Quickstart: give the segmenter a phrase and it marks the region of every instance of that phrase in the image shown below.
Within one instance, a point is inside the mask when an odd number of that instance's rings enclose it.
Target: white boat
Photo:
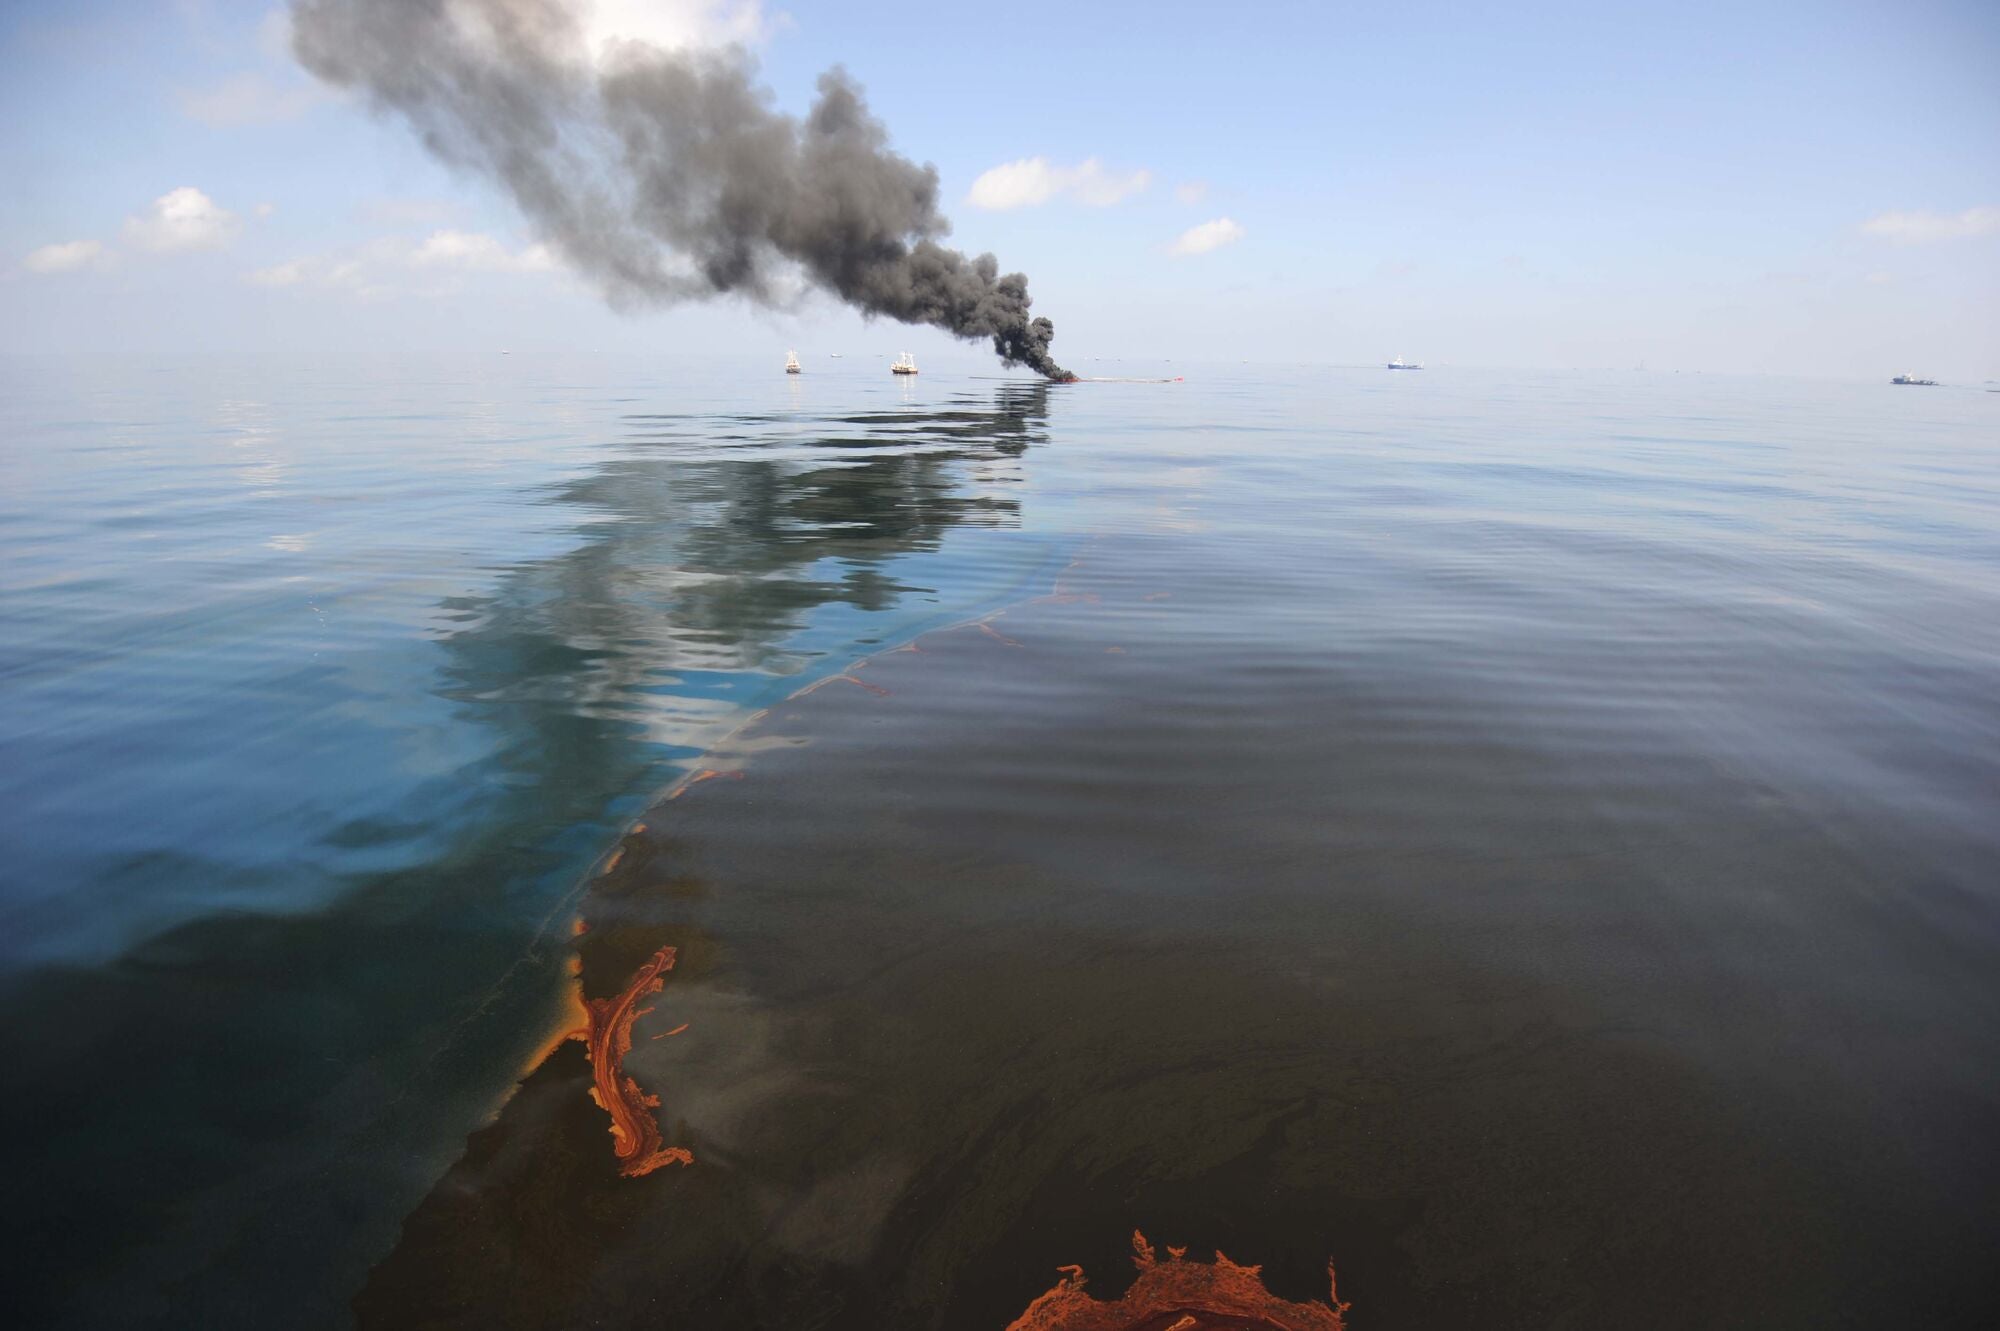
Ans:
[[[1416,362],[1408,362],[1399,357],[1387,363],[1387,368],[1391,370],[1422,370],[1423,364]]]
[[[915,375],[919,372],[911,353],[906,351],[890,366],[892,374],[909,375]]]
[[[1906,373],[1893,377],[1891,383],[1897,385],[1922,386],[1937,386],[1935,381],[1922,378],[1912,373]]]
[[[802,368],[795,351],[788,350],[784,371],[788,374],[802,374]]]

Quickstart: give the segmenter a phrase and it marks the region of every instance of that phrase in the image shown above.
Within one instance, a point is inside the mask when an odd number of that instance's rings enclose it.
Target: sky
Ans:
[[[778,105],[802,113],[820,72],[838,63],[862,84],[899,152],[937,168],[955,244],[1029,273],[1037,311],[1056,320],[1058,357],[1366,364],[1399,355],[1443,366],[1709,370],[1874,380],[1905,369],[1958,383],[2000,379],[2000,2],[1940,0],[1612,4],[1124,4],[911,5],[708,0],[580,0],[594,32],[750,48]],[[768,311],[729,298],[628,315],[611,311],[490,184],[432,161],[406,126],[318,83],[293,60],[282,4],[11,0],[0,22],[0,352],[583,350],[676,354],[952,349],[942,333],[867,322],[821,295]]]

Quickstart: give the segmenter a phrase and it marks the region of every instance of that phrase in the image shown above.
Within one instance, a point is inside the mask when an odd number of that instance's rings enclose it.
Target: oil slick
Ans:
[[[1141,1274],[1124,1296],[1115,1302],[1102,1302],[1084,1292],[1085,1277],[1081,1266],[1062,1267],[1063,1280],[1035,1300],[1006,1331],[1223,1331],[1345,1331],[1344,1313],[1350,1305],[1339,1301],[1333,1266],[1328,1264],[1329,1302],[1293,1303],[1274,1296],[1263,1285],[1260,1266],[1240,1266],[1218,1251],[1212,1264],[1185,1261],[1186,1247],[1169,1247],[1167,1261],[1159,1261],[1153,1245],[1137,1230],[1133,1231],[1134,1263]]]
[[[640,1000],[664,988],[664,973],[674,967],[676,949],[670,946],[659,949],[616,998],[586,1000],[589,1023],[585,1033],[594,1080],[591,1096],[610,1115],[615,1154],[623,1176],[637,1178],[669,1164],[691,1165],[694,1156],[685,1148],[664,1146],[656,1119],[650,1111],[661,1104],[658,1095],[646,1092],[623,1069],[623,1059],[631,1050],[633,1022],[653,1009],[637,1006]],[[680,1034],[684,1025],[666,1034]]]
[[[728,770],[705,768],[693,773],[674,785],[666,794],[665,799],[670,800],[679,798],[690,788],[703,782],[717,779],[742,780],[744,774],[739,770]],[[637,831],[643,830],[643,823],[633,829]],[[612,867],[607,865],[606,873]]]

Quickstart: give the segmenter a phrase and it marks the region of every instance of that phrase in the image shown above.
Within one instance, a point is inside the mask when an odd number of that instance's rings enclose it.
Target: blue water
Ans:
[[[1677,375],[1079,364],[1085,374],[1187,374],[1186,383],[1037,386],[969,360],[899,382],[858,356],[787,380],[767,365],[484,356],[397,360],[7,360],[0,376],[0,1009],[16,1091],[1,1127],[20,1156],[16,1251],[34,1254],[38,1316],[174,1324],[189,1306],[257,1324],[244,1273],[290,1282],[303,1324],[332,1323],[400,1220],[497,1105],[560,1011],[570,910],[581,882],[632,817],[752,712],[882,646],[1046,592],[1078,557],[1138,560],[1147,541],[1228,586],[1204,616],[1134,620],[1130,634],[1233,652],[1307,645],[1381,678],[1449,678],[1516,723],[1501,749],[1454,757],[1495,771],[1537,749],[1619,767],[1589,798],[1635,836],[1672,828],[1687,806],[1685,750],[1797,802],[1834,846],[1860,829],[1936,868],[1936,892],[1881,905],[1915,951],[1993,948],[2000,862],[2000,397],[1972,391]],[[1991,1037],[1993,991],[1958,996],[1959,1036]],[[1454,743],[1434,710],[1405,719]]]
[[[935,400],[909,400],[875,383],[843,405],[894,414],[907,443],[871,441],[869,476],[819,438],[800,394],[749,393],[720,374],[696,394],[658,389],[523,372],[493,365],[404,367],[11,366],[7,384],[5,727],[9,845],[7,964],[102,963],[180,922],[229,911],[303,913],[340,901],[360,878],[433,864],[560,783],[603,782],[614,806],[588,809],[601,823],[663,783],[733,717],[875,643],[1006,594],[1051,556],[1043,543],[994,540],[1008,513],[1003,477],[970,477],[936,422]],[[544,875],[500,871],[496,900],[543,902],[599,845],[587,834]],[[730,413],[749,413],[737,439],[709,434]],[[574,764],[617,766],[618,776],[577,777]]]

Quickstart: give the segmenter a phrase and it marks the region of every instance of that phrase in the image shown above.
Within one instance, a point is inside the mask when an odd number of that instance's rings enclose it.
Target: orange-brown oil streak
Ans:
[[[744,778],[744,772],[733,770],[702,769],[681,780],[667,795],[667,799],[677,799],[693,786],[707,781],[720,779],[739,780]]]
[[[664,973],[674,965],[676,949],[671,946],[661,948],[635,975],[624,991],[613,998],[586,1000],[588,1019],[586,1038],[594,1075],[593,1098],[610,1115],[615,1154],[623,1177],[640,1177],[668,1164],[692,1164],[692,1154],[682,1147],[663,1147],[657,1120],[650,1111],[660,1104],[659,1096],[647,1093],[623,1069],[623,1060],[631,1050],[633,1022],[652,1009],[638,1007],[640,1000],[664,988]]]
[[[1161,1262],[1152,1244],[1138,1231],[1133,1232],[1134,1264],[1140,1276],[1121,1299],[1100,1302],[1086,1292],[1083,1268],[1072,1265],[1059,1268],[1063,1279],[1029,1306],[1007,1331],[1132,1331],[1145,1326],[1160,1326],[1162,1318],[1175,1317],[1167,1329],[1211,1326],[1254,1327],[1264,1331],[1345,1331],[1347,1304],[1339,1299],[1332,1263],[1328,1266],[1328,1302],[1291,1303],[1267,1292],[1260,1277],[1261,1267],[1237,1265],[1218,1251],[1212,1264],[1185,1260],[1186,1247],[1168,1246],[1168,1260]]]

